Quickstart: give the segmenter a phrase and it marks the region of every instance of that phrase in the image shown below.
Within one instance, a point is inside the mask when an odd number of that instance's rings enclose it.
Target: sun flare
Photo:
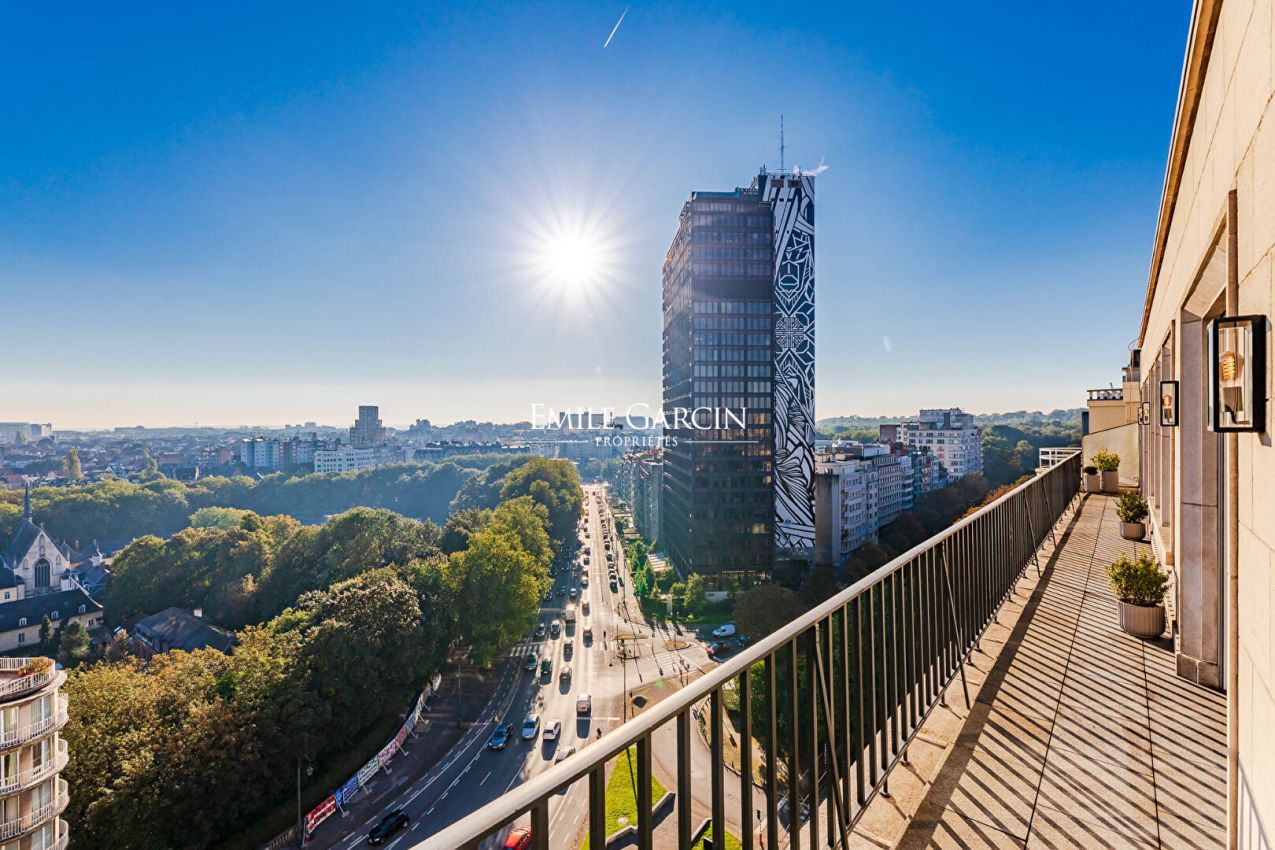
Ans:
[[[562,233],[549,238],[544,245],[541,259],[544,273],[550,280],[573,287],[589,285],[596,282],[604,270],[603,252],[598,240],[582,233]]]

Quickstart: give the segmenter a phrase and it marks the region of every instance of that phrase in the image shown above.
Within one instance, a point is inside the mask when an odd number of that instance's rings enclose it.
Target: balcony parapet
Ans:
[[[1088,401],[1123,401],[1123,388],[1106,388],[1104,389],[1087,389]]]
[[[0,701],[5,701],[29,692],[40,689],[60,678],[65,679],[65,674],[58,670],[51,659],[43,658],[19,658],[3,657],[0,661]]]

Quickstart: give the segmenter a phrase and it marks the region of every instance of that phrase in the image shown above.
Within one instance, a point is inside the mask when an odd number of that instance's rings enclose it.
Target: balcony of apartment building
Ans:
[[[1103,568],[1115,555],[1144,545],[1120,538],[1112,496],[1080,494],[1081,457],[1073,450],[1069,456],[770,635],[616,727],[569,759],[415,846],[427,850],[497,846],[513,823],[531,824],[534,847],[547,848],[551,810],[566,805],[579,812],[580,833],[561,846],[687,848],[706,836],[714,847],[1221,847],[1225,807],[1224,716],[1220,695],[1173,675],[1173,650],[1167,639],[1143,642],[1121,632]],[[638,820],[619,845],[606,844],[607,774],[617,755],[636,748]],[[673,792],[673,803],[652,814],[651,776]]]

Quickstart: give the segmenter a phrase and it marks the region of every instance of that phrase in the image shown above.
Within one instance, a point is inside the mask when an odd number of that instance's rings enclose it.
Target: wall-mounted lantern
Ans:
[[[1150,402],[1144,401],[1139,404],[1137,414],[1137,424],[1142,425],[1148,425],[1150,422]]]
[[[1265,316],[1236,316],[1218,318],[1211,323],[1209,336],[1210,358],[1210,427],[1214,432],[1242,432],[1261,431],[1265,430],[1266,393]]]
[[[1159,418],[1161,427],[1177,427],[1179,423],[1179,381],[1161,381],[1159,385]]]

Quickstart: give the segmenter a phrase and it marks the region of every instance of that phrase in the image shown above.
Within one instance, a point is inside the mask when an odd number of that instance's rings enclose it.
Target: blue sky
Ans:
[[[660,399],[660,265],[689,191],[745,185],[760,165],[777,166],[777,120],[784,114],[789,164],[829,166],[817,180],[817,416],[895,414],[951,404],[979,411],[1081,406],[1084,389],[1117,380],[1138,324],[1189,15],[1188,0],[1139,3],[837,4],[633,3],[609,47],[601,47],[626,3],[423,6],[400,4],[30,4],[6,6],[0,40],[0,295],[6,363],[0,420],[52,421],[56,425],[346,423],[359,403],[380,403],[385,421],[529,418],[531,404],[618,406]],[[579,227],[599,242],[604,267],[584,286],[562,287],[539,266],[546,239]]]

